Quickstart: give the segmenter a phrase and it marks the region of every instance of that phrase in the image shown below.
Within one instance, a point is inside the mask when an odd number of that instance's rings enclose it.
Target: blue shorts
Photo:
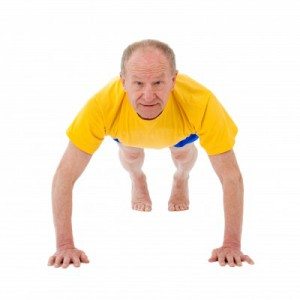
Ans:
[[[191,134],[191,135],[187,137],[181,141],[174,145],[174,147],[180,148],[181,147],[185,146],[187,144],[192,143],[198,139],[198,135],[196,134]],[[120,143],[120,142],[116,137],[114,140],[119,143]]]

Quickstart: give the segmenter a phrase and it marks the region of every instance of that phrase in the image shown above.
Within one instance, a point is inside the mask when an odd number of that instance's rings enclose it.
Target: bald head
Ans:
[[[167,61],[169,70],[170,70],[172,74],[176,72],[176,68],[175,55],[172,49],[166,44],[162,42],[156,40],[146,39],[148,40],[143,40],[129,45],[124,51],[122,56],[121,65],[121,75],[125,75],[127,64],[132,56],[138,52],[142,53],[141,52],[145,53],[148,52],[152,52],[158,56],[164,56],[164,59]]]

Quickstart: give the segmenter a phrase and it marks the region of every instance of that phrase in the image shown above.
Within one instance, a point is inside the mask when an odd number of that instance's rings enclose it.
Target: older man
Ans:
[[[207,153],[212,165],[222,184],[224,201],[225,223],[224,241],[222,247],[213,250],[210,262],[218,261],[220,265],[241,266],[243,261],[253,264],[252,259],[241,252],[241,241],[243,206],[243,180],[233,150],[237,127],[211,91],[187,76],[177,72],[174,51],[167,44],[154,40],[144,40],[128,46],[123,53],[120,76],[112,81],[87,102],[67,130],[70,141],[53,179],[52,200],[57,243],[57,252],[49,258],[48,265],[67,267],[71,263],[78,267],[81,262],[88,263],[88,258],[84,252],[75,248],[73,240],[71,219],[72,207],[72,190],[75,182],[84,170],[93,154],[107,135],[112,137],[119,146],[119,154],[122,165],[129,173],[132,183],[132,209],[140,211],[151,211],[152,205],[147,186],[146,177],[142,170],[144,158],[144,148],[169,148],[176,168],[168,207],[169,211],[181,211],[189,209],[188,183],[189,173],[197,159],[197,150],[193,143],[200,137],[200,143]]]

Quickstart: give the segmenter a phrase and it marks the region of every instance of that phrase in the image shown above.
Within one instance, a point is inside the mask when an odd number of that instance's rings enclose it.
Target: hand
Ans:
[[[54,255],[49,258],[48,262],[48,266],[50,266],[55,265],[53,266],[57,268],[61,266],[63,267],[61,268],[66,268],[70,265],[69,264],[73,263],[75,267],[80,267],[81,262],[85,263],[89,263],[89,262],[88,258],[84,252],[73,247],[73,248],[62,249],[58,250],[57,251]]]
[[[242,266],[242,261],[245,261],[252,265],[255,263],[254,262],[249,256],[245,255],[241,252],[239,248],[233,247],[224,246],[213,250],[212,253],[211,258],[207,261],[212,262],[220,261],[219,262],[220,266],[225,266],[227,261],[230,267],[238,266]]]

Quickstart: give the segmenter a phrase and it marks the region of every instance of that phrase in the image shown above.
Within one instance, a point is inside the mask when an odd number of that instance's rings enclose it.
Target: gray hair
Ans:
[[[169,61],[170,63],[171,71],[174,72],[176,71],[176,64],[174,51],[167,44],[157,40],[149,39],[145,39],[147,40],[143,40],[130,44],[123,52],[123,53],[121,61],[121,74],[125,75],[125,66],[134,51],[141,48],[152,48],[160,50],[166,57]]]

